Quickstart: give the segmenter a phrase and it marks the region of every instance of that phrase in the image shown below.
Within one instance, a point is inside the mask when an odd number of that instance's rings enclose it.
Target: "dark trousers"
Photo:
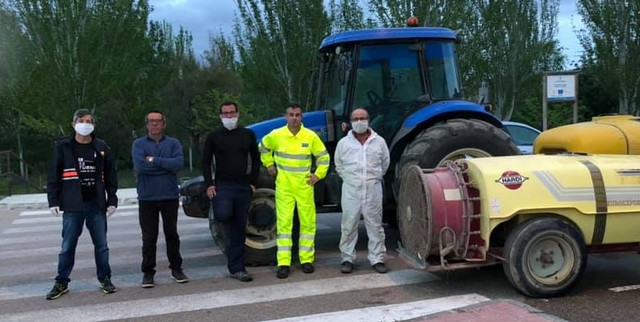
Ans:
[[[245,270],[245,261],[244,256],[247,218],[252,196],[252,192],[249,185],[218,183],[216,186],[216,195],[212,200],[212,207],[215,220],[224,223],[222,226],[228,229],[229,242],[226,251],[228,262],[228,269],[231,274]]]
[[[155,273],[156,259],[156,247],[159,229],[159,215],[162,216],[163,229],[166,243],[166,250],[169,263],[169,268],[173,270],[182,268],[182,258],[179,251],[180,245],[179,235],[177,231],[178,199],[171,200],[151,201],[139,201],[139,221],[142,233],[142,258],[141,271],[147,273]]]

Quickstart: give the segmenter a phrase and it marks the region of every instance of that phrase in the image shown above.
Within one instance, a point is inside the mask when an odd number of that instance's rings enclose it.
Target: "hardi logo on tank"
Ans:
[[[501,177],[494,181],[503,185],[507,188],[512,190],[516,190],[520,188],[524,182],[530,178],[520,175],[517,171],[506,171],[502,173]]]

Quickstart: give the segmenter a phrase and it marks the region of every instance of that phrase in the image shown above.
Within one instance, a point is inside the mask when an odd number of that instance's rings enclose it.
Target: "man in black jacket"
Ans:
[[[62,215],[62,245],[58,263],[58,271],[53,288],[45,297],[50,300],[56,299],[68,292],[69,277],[75,261],[75,252],[78,240],[86,223],[94,245],[94,251],[100,290],[106,294],[113,293],[117,290],[111,281],[111,271],[109,263],[109,250],[107,244],[107,217],[115,213],[117,205],[117,177],[110,148],[103,140],[97,139],[93,133],[94,121],[91,111],[84,109],[78,109],[73,116],[72,126],[75,131],[75,135],[57,142],[48,176],[47,190],[49,207],[53,215],[58,216]]]
[[[223,126],[209,133],[206,139],[202,156],[202,170],[208,197],[212,199],[212,207],[215,220],[219,222],[225,231],[225,235],[229,237],[226,253],[228,262],[228,269],[232,277],[243,282],[250,282],[252,278],[245,268],[244,252],[246,233],[247,218],[251,200],[259,174],[260,160],[255,132],[237,125],[238,117],[238,108],[235,102],[225,102],[220,105],[220,116]],[[211,161],[215,160],[215,176],[212,176]]]

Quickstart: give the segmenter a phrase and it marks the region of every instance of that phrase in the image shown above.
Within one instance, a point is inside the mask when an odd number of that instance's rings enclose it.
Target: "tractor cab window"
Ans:
[[[456,62],[455,44],[452,42],[428,42],[425,46],[425,55],[427,67],[427,74],[432,99],[438,100],[447,99],[462,99],[462,92]]]
[[[323,81],[325,85],[321,89],[324,100],[322,103],[324,108],[332,109],[336,117],[341,119],[349,115],[345,116],[345,105],[348,88],[348,84],[352,66],[351,50],[342,46],[334,48],[335,54],[325,54],[323,63],[324,69]]]
[[[394,130],[399,126],[406,115],[416,108],[416,100],[426,94],[420,66],[421,59],[419,47],[415,47],[415,43],[395,43],[391,44],[383,44],[361,45],[355,72],[353,99],[353,109],[364,106],[370,113],[370,126],[377,132],[387,139],[389,139]]]

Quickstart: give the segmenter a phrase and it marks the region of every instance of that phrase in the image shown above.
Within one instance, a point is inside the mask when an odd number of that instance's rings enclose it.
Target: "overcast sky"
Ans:
[[[196,55],[200,56],[208,47],[209,35],[221,32],[231,35],[236,7],[234,0],[148,0],[153,8],[150,18],[154,20],[163,20],[173,25],[175,31],[181,26],[190,31],[194,37],[193,44]],[[574,25],[581,26],[581,21],[577,13],[574,0],[561,0],[558,22],[558,37],[560,44],[564,49],[564,53],[569,57],[569,62],[578,60],[581,48],[574,32]]]

